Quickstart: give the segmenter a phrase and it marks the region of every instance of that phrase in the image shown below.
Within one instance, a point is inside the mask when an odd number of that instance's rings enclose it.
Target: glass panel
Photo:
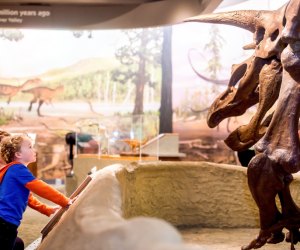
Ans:
[[[158,160],[158,140],[154,139],[158,137],[158,117],[154,115],[139,115],[135,116],[109,116],[87,119],[83,119],[76,123],[78,130],[76,134],[76,149],[77,155],[88,154],[98,155],[99,158],[103,157],[107,158],[114,157],[121,157],[125,158],[132,157],[133,160],[138,160],[140,161],[152,158],[154,160]],[[149,144],[150,141],[151,145],[151,151],[145,149],[145,145]]]

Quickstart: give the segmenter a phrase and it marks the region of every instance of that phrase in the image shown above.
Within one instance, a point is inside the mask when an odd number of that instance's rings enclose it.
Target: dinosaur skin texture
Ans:
[[[300,209],[295,203],[291,195],[289,186],[293,179],[292,174],[300,171],[300,157],[298,127],[300,112],[300,0],[289,0],[291,1],[276,11],[237,11],[199,16],[188,19],[187,22],[199,22],[225,24],[232,25],[249,30],[254,34],[253,42],[243,48],[255,50],[252,56],[238,65],[233,65],[231,77],[228,84],[228,88],[214,101],[209,110],[207,120],[209,127],[215,127],[225,118],[242,115],[249,108],[258,103],[257,111],[247,125],[240,126],[226,138],[225,143],[235,151],[241,151],[255,145],[256,154],[249,164],[247,172],[249,189],[259,209],[260,221],[260,231],[257,237],[247,245],[242,247],[242,250],[257,249],[268,243],[278,243],[284,241],[291,242],[291,249],[295,249],[293,245],[300,241]],[[278,194],[281,205],[281,211],[276,205],[275,198]],[[288,230],[287,234],[282,233],[283,228]],[[273,107],[274,113],[267,112]]]

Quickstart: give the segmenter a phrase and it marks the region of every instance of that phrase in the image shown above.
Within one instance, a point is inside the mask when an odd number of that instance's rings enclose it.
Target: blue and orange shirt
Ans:
[[[53,208],[40,202],[35,198],[33,196],[30,191],[61,206],[67,206],[69,199],[52,187],[44,182],[35,178],[24,164],[16,162],[12,162],[0,170],[0,218],[19,227],[23,214],[28,204],[32,208],[48,216],[53,213]]]

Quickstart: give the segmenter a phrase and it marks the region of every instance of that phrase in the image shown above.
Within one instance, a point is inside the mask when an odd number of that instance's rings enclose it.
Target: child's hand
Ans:
[[[79,197],[77,196],[71,199],[70,200],[68,203],[68,206],[72,205],[77,199]]]
[[[61,207],[59,206],[53,206],[52,209],[52,213],[50,214],[53,214],[58,211]]]

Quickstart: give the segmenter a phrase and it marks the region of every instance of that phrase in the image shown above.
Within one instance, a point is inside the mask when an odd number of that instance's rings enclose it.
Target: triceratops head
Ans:
[[[224,13],[218,13],[193,17],[186,20],[188,22],[200,22],[231,25],[246,29],[253,32],[253,41],[251,44],[244,46],[244,49],[254,49],[254,53],[250,58],[238,65],[233,65],[232,70],[232,74],[228,84],[228,88],[216,99],[209,110],[207,119],[209,127],[215,127],[223,120],[229,117],[242,115],[250,107],[259,102],[258,110],[248,125],[240,127],[231,133],[225,141],[229,147],[237,151],[244,150],[257,142],[265,132],[265,128],[270,120],[263,122],[268,110],[271,108],[278,98],[282,76],[282,68],[280,60],[281,54],[286,45],[281,38],[284,32],[286,23],[285,13],[287,7],[286,5],[275,11],[257,11],[253,10],[235,11]]]

